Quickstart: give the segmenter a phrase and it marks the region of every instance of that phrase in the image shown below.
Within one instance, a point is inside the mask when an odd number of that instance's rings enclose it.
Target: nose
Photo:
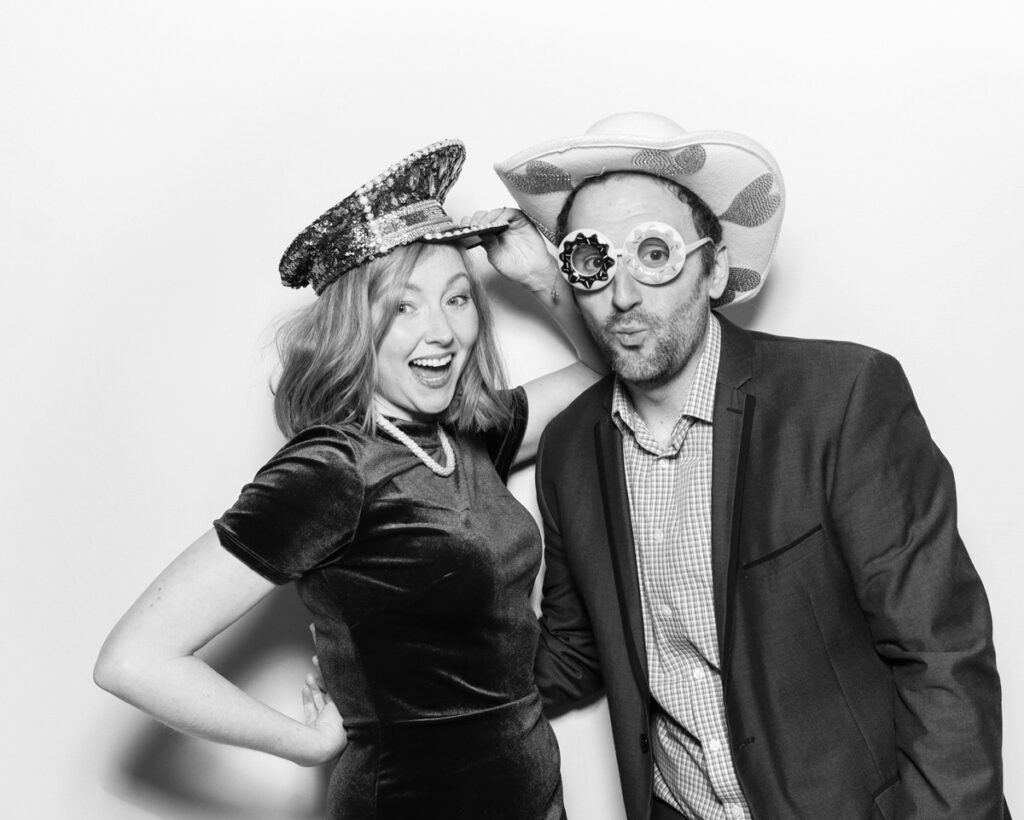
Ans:
[[[424,333],[424,340],[427,342],[442,345],[448,345],[453,339],[453,332],[447,315],[444,310],[437,308],[429,311],[426,320],[426,325]]]
[[[610,284],[612,291],[612,304],[618,312],[626,312],[642,302],[642,295],[639,283],[625,270],[620,266]]]

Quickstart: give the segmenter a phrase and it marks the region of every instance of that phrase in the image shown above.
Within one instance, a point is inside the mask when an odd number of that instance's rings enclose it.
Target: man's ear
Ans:
[[[729,264],[727,248],[724,244],[720,244],[716,250],[714,261],[709,277],[709,296],[713,299],[718,299],[723,294],[728,283],[729,275]]]

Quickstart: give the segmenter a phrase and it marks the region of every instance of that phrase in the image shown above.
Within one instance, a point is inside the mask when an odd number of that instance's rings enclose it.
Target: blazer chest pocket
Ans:
[[[799,562],[820,551],[823,546],[825,539],[822,525],[819,523],[806,532],[790,541],[784,545],[746,562],[742,566],[742,570],[745,576],[752,579],[760,576],[777,573]]]

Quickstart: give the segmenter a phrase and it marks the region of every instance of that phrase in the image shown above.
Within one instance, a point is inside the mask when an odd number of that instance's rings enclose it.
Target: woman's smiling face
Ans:
[[[378,411],[390,417],[411,420],[434,418],[444,413],[452,401],[461,375],[479,333],[479,317],[472,295],[469,276],[462,254],[455,247],[443,245],[424,245],[398,303],[396,314],[377,351],[378,375],[375,405]]]

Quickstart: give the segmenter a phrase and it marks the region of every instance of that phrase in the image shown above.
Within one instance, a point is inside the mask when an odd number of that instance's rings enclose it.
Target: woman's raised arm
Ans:
[[[503,233],[482,239],[490,264],[504,277],[519,284],[531,292],[557,324],[572,345],[579,361],[562,369],[530,381],[524,385],[529,402],[529,416],[526,431],[515,462],[520,463],[533,458],[542,432],[549,422],[584,390],[600,378],[608,369],[579,314],[569,285],[564,282],[543,238],[521,211],[509,207],[490,211],[479,211],[468,220],[474,224],[490,223],[501,220],[509,223],[509,229]]]

